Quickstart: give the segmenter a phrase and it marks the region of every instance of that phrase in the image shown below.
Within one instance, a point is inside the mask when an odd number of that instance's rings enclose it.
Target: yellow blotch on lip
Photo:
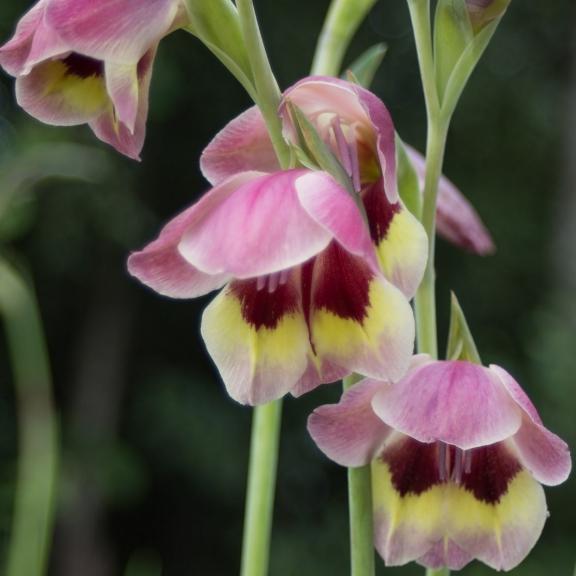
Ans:
[[[45,97],[60,95],[71,108],[81,110],[87,114],[96,116],[104,110],[109,103],[109,99],[103,77],[95,76],[81,77],[70,73],[65,63],[59,60],[54,60],[44,64],[38,69],[43,85],[43,93]]]

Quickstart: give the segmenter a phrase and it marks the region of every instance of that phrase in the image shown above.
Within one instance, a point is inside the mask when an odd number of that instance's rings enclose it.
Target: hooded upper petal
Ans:
[[[307,170],[290,170],[271,174],[262,174],[241,186],[219,206],[188,229],[180,245],[181,254],[197,268],[211,274],[227,272],[237,278],[250,278],[278,272],[305,262],[326,248],[333,236],[332,232],[314,219],[302,205],[296,184],[299,179],[307,174]],[[348,193],[331,179],[331,186],[344,197]]]
[[[209,191],[202,199],[176,217],[165,226],[157,239],[152,242],[142,250],[131,255],[128,261],[129,272],[145,284],[162,294],[177,298],[189,298],[202,295],[222,286],[230,277],[225,274],[206,274],[193,267],[179,252],[178,247],[187,229],[216,208],[241,185],[257,177],[256,173],[246,173],[236,176]]]
[[[571,469],[571,458],[568,445],[560,438],[545,428],[535,408],[516,380],[507,371],[493,364],[490,369],[499,379],[510,395],[524,413],[521,427],[515,435],[513,441],[520,460],[525,468],[529,470],[536,480],[547,485],[556,485],[565,481],[569,476]]]
[[[226,125],[214,138],[203,151],[200,162],[202,173],[209,182],[214,185],[231,176],[240,172],[247,171],[276,172],[280,167],[264,119],[259,109],[255,105],[241,114]]]
[[[422,442],[442,441],[465,450],[501,441],[511,437],[519,430],[522,422],[522,412],[512,400],[498,379],[487,368],[467,362],[455,361],[439,361],[430,363],[412,371],[394,386],[381,390],[372,401],[374,410],[386,424]]]
[[[395,203],[398,199],[396,176],[395,135],[393,123],[389,113],[382,101],[369,91],[357,85],[336,78],[315,76],[302,79],[284,93],[283,103],[290,101],[298,107],[313,121],[320,124],[320,133],[324,127],[321,120],[324,115],[336,116],[345,124],[353,128],[355,132],[352,137],[360,142],[366,142],[374,148],[373,153],[378,158],[383,179],[385,192],[390,202]],[[285,107],[281,105],[281,113],[284,119],[287,132],[290,132],[290,121]]]
[[[306,369],[309,346],[308,330],[302,310],[299,280],[299,270],[295,269],[276,278],[273,285],[255,280],[235,281],[225,288],[206,309],[203,316],[201,330],[206,346],[218,369],[230,396],[242,404],[258,405],[280,398],[290,391]]]
[[[437,208],[437,233],[454,244],[468,251],[481,255],[487,255],[495,251],[495,246],[491,236],[475,209],[450,180],[442,175],[439,185]],[[419,177],[421,190],[423,190],[426,169],[424,156],[410,146],[406,146],[409,157]]]
[[[64,0],[50,0],[46,8],[46,21],[73,50],[96,59],[111,60],[121,63],[137,63],[147,51],[151,48],[168,32],[178,13],[180,6],[180,0],[148,0],[141,2],[130,0]]]

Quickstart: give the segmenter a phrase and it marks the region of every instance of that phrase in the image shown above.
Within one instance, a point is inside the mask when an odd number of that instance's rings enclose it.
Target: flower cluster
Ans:
[[[418,218],[408,210],[398,190],[397,137],[387,106],[372,93],[354,82],[317,76],[303,79],[283,93],[276,115],[294,161],[289,169],[280,165],[262,113],[255,106],[230,122],[204,150],[199,164],[211,188],[200,200],[170,221],[153,242],[129,256],[129,273],[159,293],[174,298],[193,298],[220,290],[203,314],[201,334],[231,397],[243,404],[260,405],[290,394],[297,396],[355,373],[365,378],[345,393],[338,404],[318,408],[309,419],[310,434],[327,457],[349,468],[372,464],[377,550],[390,566],[417,561],[429,567],[459,569],[475,557],[497,569],[510,569],[520,562],[536,542],[547,516],[542,484],[557,485],[568,476],[571,464],[567,445],[543,426],[538,414],[516,381],[505,370],[461,361],[436,361],[425,355],[414,356],[415,320],[410,303],[423,279],[429,253],[429,238]],[[181,0],[40,0],[20,21],[13,39],[0,48],[0,65],[16,78],[16,96],[23,109],[48,124],[70,125],[88,123],[98,137],[126,155],[137,159],[143,146],[152,68],[159,41],[173,30],[188,25],[190,16]],[[492,239],[472,206],[451,182],[441,178],[436,212],[438,232],[458,246],[481,255],[494,250]],[[469,18],[476,32],[491,23],[508,5],[503,1],[468,0]],[[303,135],[300,114],[337,171],[319,162]],[[425,161],[414,149],[405,149],[422,188],[425,177]]]

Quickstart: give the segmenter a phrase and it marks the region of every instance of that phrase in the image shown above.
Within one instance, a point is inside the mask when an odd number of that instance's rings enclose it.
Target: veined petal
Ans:
[[[315,261],[310,280],[310,289],[303,282],[303,296],[310,294],[310,302],[304,304],[305,312],[308,308],[312,346],[315,353],[319,380],[323,382],[324,365],[344,367],[349,371],[388,381],[395,381],[403,375],[407,368],[412,354],[414,341],[414,321],[411,308],[407,300],[401,292],[381,276],[372,272],[364,261],[346,252],[333,242]]]
[[[495,252],[495,245],[489,232],[474,208],[466,198],[450,180],[442,175],[439,185],[437,208],[437,228],[438,234],[457,246],[476,254],[487,255]],[[423,190],[426,169],[424,156],[410,146],[405,147],[419,177],[421,190]]]
[[[371,406],[371,401],[375,393],[386,384],[371,380],[366,380],[358,383],[345,392],[337,404],[320,406],[310,416],[308,420],[308,430],[313,440],[326,456],[341,465],[351,467],[366,465],[379,453],[391,429],[382,422],[374,413]]]
[[[180,1],[176,0],[147,0],[143,2],[134,2],[134,0],[75,0],[50,0],[46,8],[46,21],[73,50],[97,59],[126,63],[135,63],[167,33],[178,13]]]
[[[560,438],[545,428],[535,408],[520,386],[508,372],[497,366],[491,365],[489,369],[497,376],[513,399],[522,409],[525,413],[521,427],[512,439],[522,465],[531,472],[535,479],[546,485],[556,485],[565,481],[569,475],[572,467],[571,458],[568,445]]]
[[[467,362],[454,361],[450,362],[439,361],[430,363],[412,371],[394,386],[380,391],[373,400],[373,408],[380,418],[388,425],[422,442],[442,441],[465,450],[501,441],[513,436],[519,429],[522,422],[522,413],[505,391],[498,380],[487,368]]]
[[[317,222],[328,230],[333,235],[335,240],[349,252],[363,258],[372,266],[373,270],[378,270],[375,251],[370,236],[368,228],[357,205],[345,189],[326,173],[310,171],[296,181],[296,187],[301,204],[308,214]]]
[[[187,228],[213,210],[235,191],[237,187],[254,178],[254,173],[246,173],[237,176],[214,188],[200,199],[197,203],[183,212],[167,224],[162,230],[159,237],[142,250],[131,255],[128,262],[128,271],[142,282],[163,295],[178,298],[190,298],[200,296],[220,287],[230,278],[226,275],[210,275],[199,271],[180,255],[178,246]]]
[[[132,63],[126,64],[121,64],[111,61],[105,61],[105,75],[107,92],[114,106],[117,121],[125,125],[129,132],[134,133],[138,113],[139,95],[140,90],[137,65]]]
[[[214,138],[203,151],[200,162],[202,173],[210,183],[216,184],[233,175],[241,172],[254,170],[264,172],[277,172],[280,168],[268,131],[260,110],[255,105],[241,114],[226,125]]]
[[[301,309],[301,300],[296,271],[292,271],[285,280],[277,285],[273,292],[265,285],[260,287],[257,280],[235,281],[222,291],[206,309],[203,316],[201,331],[208,350],[218,369],[230,396],[242,404],[258,405],[280,398],[291,390],[306,368],[309,343],[307,325]]]
[[[74,54],[70,55],[64,59],[47,61],[38,65],[27,75],[19,77],[16,82],[16,97],[19,105],[36,118],[48,124],[57,125],[76,125],[91,121],[103,113],[109,105],[109,101],[104,84],[102,62]]]
[[[97,118],[90,122],[91,127],[97,137],[128,157],[138,160],[145,140],[146,126],[149,104],[149,91],[153,67],[156,54],[156,46],[144,55],[130,75],[130,78],[126,78],[120,82],[114,78],[114,74],[118,73],[121,65],[112,65],[112,79],[107,79],[108,88],[113,99],[106,111]],[[137,94],[133,94],[134,86],[128,86],[128,83],[134,82],[134,71],[137,79]],[[132,116],[136,110],[136,117]]]
[[[376,528],[376,546],[388,565],[401,565],[413,560],[432,568],[447,567],[452,570],[459,570],[472,559],[477,558],[496,569],[511,569],[523,559],[533,546],[541,532],[546,516],[546,506],[542,489],[520,465],[504,445],[488,446],[473,451],[472,470],[463,476],[460,483],[440,480],[437,462],[437,446],[422,444],[406,437],[400,437],[385,449],[381,457],[373,465],[373,486]]]
[[[310,118],[316,118],[325,113],[336,115],[346,123],[355,126],[365,138],[373,142],[374,150],[379,159],[383,175],[385,192],[390,202],[395,203],[398,199],[396,176],[395,135],[393,123],[389,113],[382,101],[369,91],[357,85],[336,78],[317,76],[306,78],[298,82],[284,93],[284,101],[290,100]],[[287,121],[285,109],[281,106],[281,112]]]
[[[188,229],[180,245],[181,254],[198,269],[211,274],[227,273],[237,278],[246,279],[278,272],[305,262],[324,249],[332,239],[331,233],[311,218],[301,205],[296,188],[296,181],[308,171],[302,170],[290,170],[269,175],[262,174],[238,188],[220,205]]]
[[[370,233],[377,250],[378,259],[382,270],[386,278],[402,291],[409,299],[413,298],[421,282],[425,270],[428,254],[428,241],[426,233],[420,222],[413,216],[399,200],[394,204],[390,203],[383,189],[382,180],[368,187],[363,192],[362,197],[370,227]]]

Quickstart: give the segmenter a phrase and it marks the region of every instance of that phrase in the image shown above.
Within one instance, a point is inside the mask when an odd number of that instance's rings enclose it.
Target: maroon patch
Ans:
[[[258,280],[235,281],[230,284],[230,292],[239,299],[243,318],[256,329],[262,328],[275,329],[284,315],[300,310],[300,298],[293,281],[289,279],[285,284],[279,284],[272,293],[266,285],[258,289]]]
[[[391,223],[395,215],[401,211],[401,207],[400,203],[390,204],[384,191],[383,180],[379,181],[367,187],[362,193],[362,197],[368,220],[371,237],[374,243],[378,244],[386,237]]]
[[[388,465],[391,476],[392,484],[396,491],[402,496],[409,494],[418,495],[426,491],[435,485],[440,483],[438,460],[438,446],[434,444],[425,444],[407,437],[386,448],[381,456],[381,460]]]
[[[373,275],[365,263],[359,258],[352,256],[334,242],[332,242],[323,253],[316,257],[314,266],[312,292],[312,306],[316,309],[325,309],[342,318],[351,319],[361,323],[366,316],[369,303],[369,285]]]
[[[67,67],[66,74],[79,77],[83,79],[91,77],[102,77],[104,74],[104,66],[102,61],[98,60],[75,53],[74,52],[61,61]]]
[[[461,485],[473,494],[479,500],[491,504],[496,504],[507,491],[510,483],[522,468],[517,459],[501,444],[472,449],[471,473],[462,475]]]

